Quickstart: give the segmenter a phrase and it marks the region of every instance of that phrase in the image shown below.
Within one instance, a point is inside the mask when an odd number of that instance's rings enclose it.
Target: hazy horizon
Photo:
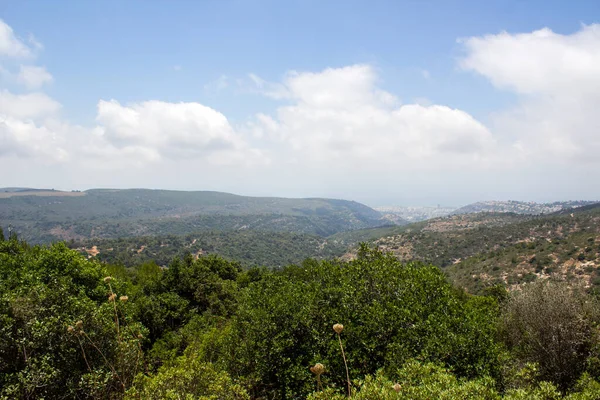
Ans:
[[[600,122],[597,111],[600,106],[600,18],[600,3],[591,1],[573,3],[508,1],[499,3],[468,1],[411,2],[315,1],[282,3],[274,1],[171,2],[111,1],[98,2],[65,1],[60,8],[51,2],[25,1],[3,4],[0,24],[0,168],[7,172],[0,185],[84,190],[97,187],[219,191],[251,196],[320,197],[354,200],[372,206],[459,206],[483,200],[512,200],[543,202],[600,199]]]

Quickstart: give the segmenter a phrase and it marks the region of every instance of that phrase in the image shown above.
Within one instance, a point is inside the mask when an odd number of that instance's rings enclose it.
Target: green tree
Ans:
[[[252,388],[252,397],[290,398],[305,395],[315,387],[308,367],[318,362],[325,364],[328,372],[323,375],[324,384],[344,388],[345,370],[332,325],[339,322],[344,324],[344,343],[352,380],[375,372],[382,367],[393,371],[407,360],[417,356],[452,367],[459,375],[471,377],[496,374],[497,347],[494,340],[497,306],[494,299],[471,297],[455,291],[438,268],[416,263],[402,264],[394,257],[363,247],[358,259],[351,262],[307,261],[301,266],[291,266],[265,276],[259,281],[251,283],[241,294],[238,313],[232,320],[231,356],[228,360],[228,369],[233,375],[245,379]]]

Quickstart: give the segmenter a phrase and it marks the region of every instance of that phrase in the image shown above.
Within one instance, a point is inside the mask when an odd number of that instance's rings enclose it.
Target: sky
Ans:
[[[573,199],[600,200],[600,1],[505,0],[489,1],[428,0],[416,1],[292,0],[60,1],[0,0],[0,170],[0,187],[33,187],[79,190],[94,188],[140,188],[223,191],[252,196],[327,197],[350,199],[370,205],[460,205],[483,200],[559,201]]]

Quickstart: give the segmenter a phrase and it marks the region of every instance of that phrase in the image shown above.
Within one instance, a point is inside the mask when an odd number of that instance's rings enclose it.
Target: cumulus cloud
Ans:
[[[199,103],[170,103],[158,101],[148,101],[124,106],[115,100],[107,101],[101,100],[98,104],[97,122],[99,134],[109,147],[122,151],[133,152],[152,162],[162,158],[176,159],[181,158],[202,158],[216,164],[225,164],[241,162],[249,165],[260,159],[260,151],[250,148],[241,135],[234,130],[224,115]]]
[[[53,79],[52,75],[43,67],[37,66],[29,66],[21,65],[20,70],[17,76],[17,81],[25,86],[30,89],[35,89],[40,87],[47,83],[51,83]]]
[[[15,58],[27,58],[33,56],[31,49],[21,40],[16,36],[12,28],[0,19],[0,56]]]
[[[460,65],[465,69],[472,70],[490,79],[493,84],[501,88],[507,88],[523,94],[577,95],[597,93],[600,88],[600,25],[589,25],[570,35],[558,34],[547,28],[528,33],[514,34],[503,32],[499,34],[474,37],[462,40],[466,54]]]
[[[0,156],[12,156],[41,159],[45,162],[63,162],[68,160],[69,156],[67,151],[63,147],[63,139],[61,136],[44,125],[40,126],[31,121],[23,121],[15,118],[4,116],[0,116]]]
[[[61,107],[60,103],[43,93],[14,94],[6,90],[0,90],[0,115],[10,116],[19,119],[36,119],[55,114]]]
[[[335,160],[337,165],[354,166],[359,165],[363,168],[370,169],[383,167],[398,170],[406,167],[427,169],[445,163],[450,167],[484,160],[487,153],[495,146],[495,140],[487,129],[466,112],[439,105],[424,106],[416,104],[399,105],[399,99],[376,86],[378,79],[374,69],[368,65],[354,65],[341,68],[331,68],[315,73],[290,72],[284,83],[286,94],[294,104],[278,108],[275,118],[260,113],[252,125],[255,136],[279,137],[296,155],[309,160],[326,162]],[[257,127],[264,128],[258,134]]]
[[[489,79],[492,84],[499,88],[515,92],[519,97],[519,104],[512,109],[498,114],[495,120],[494,130],[513,137],[515,149],[523,156],[538,161],[552,158],[555,162],[582,163],[599,161],[597,156],[600,152],[600,119],[597,112],[600,105],[600,25],[583,26],[578,32],[568,35],[558,34],[546,28],[529,33],[511,34],[505,32],[461,40],[466,53],[460,64],[464,69],[473,71]]]

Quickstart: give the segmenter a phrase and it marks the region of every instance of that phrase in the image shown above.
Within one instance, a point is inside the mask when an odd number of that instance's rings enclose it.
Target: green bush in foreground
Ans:
[[[471,380],[460,379],[441,366],[431,363],[422,363],[414,360],[409,362],[396,373],[396,380],[392,381],[380,371],[374,376],[367,376],[364,381],[358,383],[353,396],[354,400],[428,400],[432,399],[443,400],[558,400],[594,400],[600,398],[600,384],[584,375],[575,388],[573,392],[563,397],[556,386],[548,382],[533,383],[521,388],[508,390],[504,395],[497,391],[494,380],[488,377]],[[308,396],[308,400],[340,400],[348,398],[331,387],[319,392],[315,392]]]
[[[192,400],[249,400],[250,398],[244,389],[238,384],[234,383],[227,373],[216,369],[212,364],[201,361],[193,352],[189,351],[182,356],[176,359],[173,363],[160,367],[158,371],[151,376],[139,375],[131,389],[126,392],[125,400],[177,400],[181,399]]]
[[[345,387],[345,369],[336,335],[331,326],[339,322],[346,326],[342,335],[351,379],[362,378],[382,368],[392,372],[414,357],[437,362],[452,368],[461,377],[494,376],[498,374],[498,346],[495,340],[496,331],[497,303],[491,298],[470,297],[455,291],[438,268],[417,263],[403,264],[393,257],[364,247],[359,258],[351,262],[321,262],[311,261],[268,274],[242,291],[237,314],[233,317],[230,338],[231,352],[225,360],[229,372],[249,385],[253,397],[280,398],[301,398],[314,390],[314,382],[309,367],[319,362],[326,365],[328,373],[323,375],[324,386]]]

